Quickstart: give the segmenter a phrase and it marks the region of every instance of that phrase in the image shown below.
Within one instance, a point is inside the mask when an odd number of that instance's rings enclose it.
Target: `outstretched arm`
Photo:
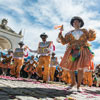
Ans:
[[[33,50],[31,49],[26,45],[25,44],[24,49],[27,50],[27,49],[31,52],[37,53],[37,50]]]
[[[31,52],[37,53],[37,50],[35,50],[29,49],[30,53]]]

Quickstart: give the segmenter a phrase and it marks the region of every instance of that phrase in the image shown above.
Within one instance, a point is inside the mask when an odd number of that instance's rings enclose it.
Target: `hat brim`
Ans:
[[[54,53],[52,53],[52,55],[57,55]]]
[[[40,38],[44,38],[42,37],[48,38],[48,36],[46,35],[40,35]]]
[[[22,43],[17,43],[20,45],[25,45]]]
[[[82,18],[78,17],[73,17],[75,18],[72,18],[70,23],[73,27],[73,23],[76,19],[77,20],[81,23],[80,27],[83,27],[84,25],[84,20],[83,22]]]
[[[8,50],[8,52],[14,52],[12,50]]]

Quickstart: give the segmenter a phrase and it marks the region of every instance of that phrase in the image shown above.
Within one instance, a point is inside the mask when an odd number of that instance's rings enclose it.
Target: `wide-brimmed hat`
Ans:
[[[43,37],[48,38],[48,35],[44,33],[43,32],[40,36],[41,38],[45,38]]]
[[[73,27],[73,24],[74,20],[78,20],[81,24],[80,27],[83,27],[84,23],[84,22],[82,18],[77,16],[75,16],[71,19],[70,23]]]
[[[17,44],[21,45],[24,45],[23,41],[21,41]]]
[[[56,55],[53,51],[52,54],[52,55]]]

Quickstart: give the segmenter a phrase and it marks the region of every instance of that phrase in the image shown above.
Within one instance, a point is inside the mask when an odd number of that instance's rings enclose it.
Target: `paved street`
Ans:
[[[35,81],[37,80],[28,79],[18,78],[18,79],[10,77],[6,77],[0,76],[0,100],[100,100],[100,88],[94,87],[82,87],[82,90],[84,90],[80,93],[76,91],[76,87],[72,89],[74,90],[72,91],[73,90],[67,91],[66,92],[67,85],[64,84],[59,82],[60,83],[54,82],[49,82],[45,84],[40,82]]]

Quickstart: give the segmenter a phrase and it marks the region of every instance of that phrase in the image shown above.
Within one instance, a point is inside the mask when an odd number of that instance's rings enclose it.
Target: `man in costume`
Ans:
[[[73,27],[74,29],[69,32],[64,36],[66,37],[63,37],[62,32],[63,30],[61,26],[60,32],[58,36],[58,37],[60,41],[63,45],[66,44],[68,44],[66,51],[63,58],[62,59],[61,64],[60,62],[60,66],[65,68],[69,70],[71,75],[71,86],[70,86],[66,89],[70,89],[76,84],[75,79],[75,75],[74,71],[77,70],[78,70],[78,78],[77,91],[81,91],[80,87],[83,77],[83,72],[84,68],[88,68],[89,65],[90,67],[90,63],[93,57],[93,55],[90,50],[89,47],[90,46],[88,42],[88,41],[92,41],[95,40],[96,36],[96,34],[94,30],[90,29],[89,31],[85,29],[81,29],[82,26],[83,28],[84,23],[82,19],[82,18],[76,16],[72,18],[70,22],[70,23]]]
[[[57,57],[55,57],[55,53],[53,51],[50,64],[50,80],[53,81],[54,81],[54,76],[57,64],[58,64]]]
[[[13,59],[14,57],[14,62],[13,67],[10,72],[10,74],[15,76],[17,78],[21,77],[20,76],[20,72],[22,67],[24,63],[24,47],[23,49],[24,43],[22,41],[17,44],[19,44],[19,48],[16,48],[14,52],[14,56]]]
[[[42,42],[39,42],[38,49],[36,52],[37,52],[40,56],[39,57],[39,63],[37,67],[37,73],[39,77],[38,79],[41,79],[42,75],[42,66],[44,66],[43,78],[43,82],[45,83],[48,81],[49,75],[49,69],[50,59],[50,55],[53,50],[53,42],[51,41],[46,41],[48,37],[45,33],[44,33],[40,35],[40,37],[42,40]],[[32,52],[34,52],[36,51],[29,50]]]
[[[95,80],[94,80],[96,83],[96,79],[97,77],[97,86],[99,86],[100,88],[100,64],[96,66],[95,71],[96,76]]]

